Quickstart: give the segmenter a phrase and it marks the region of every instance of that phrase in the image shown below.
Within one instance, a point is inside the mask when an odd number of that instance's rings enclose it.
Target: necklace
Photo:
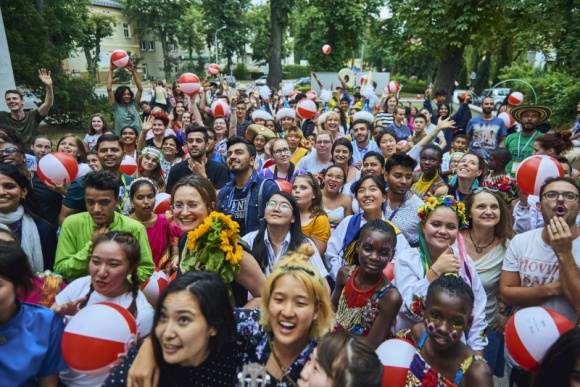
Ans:
[[[472,237],[471,230],[468,231],[468,232],[470,239],[474,246],[476,251],[478,254],[482,253],[483,249],[484,249],[490,246],[495,241],[496,237],[494,236],[490,243],[486,244],[488,245],[482,246],[480,247],[476,245]]]
[[[279,368],[282,372],[282,377],[280,378],[280,382],[281,381],[285,378],[290,382],[292,386],[297,387],[297,386],[296,382],[292,379],[290,378],[289,373],[289,369],[287,369],[283,366],[274,349],[273,344],[271,340],[270,335],[268,335],[268,343],[272,354]]]
[[[133,214],[136,220],[140,222],[142,224],[146,224],[152,221],[154,216],[154,214],[151,214],[149,218],[150,219],[144,220],[139,219],[136,213],[134,212]]]
[[[377,282],[370,288],[366,290],[360,290],[356,288],[354,284],[354,280],[359,272],[361,267],[357,267],[352,275],[351,279],[345,284],[344,290],[343,294],[345,295],[346,301],[348,308],[360,308],[364,306],[368,303],[375,291],[382,281],[382,276],[380,276]]]

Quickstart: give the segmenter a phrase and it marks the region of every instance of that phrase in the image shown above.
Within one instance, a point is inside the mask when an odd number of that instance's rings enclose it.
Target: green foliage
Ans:
[[[487,55],[483,62],[480,63],[477,69],[476,74],[476,78],[473,82],[472,86],[473,86],[476,93],[481,93],[484,89],[489,88],[491,56]]]
[[[400,41],[395,42],[390,39],[391,35],[391,27],[392,23],[391,19],[377,20],[379,19],[372,19],[370,26],[367,31],[367,36],[373,37],[370,39],[365,39],[364,62],[378,70],[376,71],[382,71],[383,68],[390,72],[394,72],[396,60],[396,49],[393,47],[400,43]]]
[[[247,19],[251,32],[251,36],[250,45],[252,49],[252,58],[260,65],[267,64],[270,57],[270,51],[272,43],[270,25],[270,6],[269,2],[264,4],[256,5],[252,6],[250,10],[247,14]],[[290,53],[290,45],[287,38],[287,31],[283,31],[282,58],[287,57]]]
[[[205,46],[203,38],[204,28],[201,22],[202,20],[202,16],[198,9],[190,6],[182,18],[182,23],[180,24],[177,36],[179,44],[183,49],[187,51],[190,59],[188,69],[194,68],[193,55],[194,51],[200,58]],[[203,66],[201,70],[203,73]]]
[[[285,65],[283,68],[283,78],[286,79],[292,79],[306,77],[310,77],[311,73],[311,67],[307,66],[293,65]]]
[[[98,64],[101,50],[100,47],[102,39],[112,34],[114,31],[113,27],[116,26],[116,20],[113,16],[102,14],[92,13],[84,19],[83,34],[83,39],[79,42],[79,46],[83,51],[87,60],[87,72],[95,79],[97,78]]]
[[[243,80],[250,80],[250,73],[244,63],[237,63],[233,71],[233,74],[238,81]]]

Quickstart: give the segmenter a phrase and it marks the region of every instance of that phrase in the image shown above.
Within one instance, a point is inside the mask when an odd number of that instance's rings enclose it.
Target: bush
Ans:
[[[399,83],[399,84],[403,86],[401,90],[402,94],[403,93],[423,94],[427,87],[426,81],[418,80],[414,82],[409,82],[409,77],[402,75],[396,75],[390,77],[390,81],[395,81]]]
[[[283,79],[293,79],[305,77],[310,77],[311,72],[311,68],[309,66],[291,65],[286,65],[283,67],[283,71],[282,73]]]
[[[251,71],[250,74],[250,79],[252,80],[256,80],[266,74],[260,71]]]
[[[237,63],[233,71],[233,74],[237,80],[250,80],[250,73],[247,68],[247,66],[243,63]]]

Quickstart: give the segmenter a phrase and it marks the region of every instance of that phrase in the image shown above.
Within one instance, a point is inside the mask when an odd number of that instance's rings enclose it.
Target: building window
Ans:
[[[140,47],[142,51],[148,50],[147,49],[147,41],[141,41],[140,43]]]
[[[147,42],[149,43],[149,51],[155,51],[155,43],[156,42],[152,41]]]
[[[130,38],[130,32],[129,25],[125,23],[123,23],[123,27],[124,37],[126,38]]]
[[[144,80],[148,79],[148,68],[146,64],[143,64],[142,67],[143,78]]]

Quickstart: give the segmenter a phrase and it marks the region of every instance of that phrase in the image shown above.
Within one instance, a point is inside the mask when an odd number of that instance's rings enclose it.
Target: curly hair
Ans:
[[[162,111],[156,111],[158,112],[151,113],[150,117],[151,116],[154,117],[155,120],[161,120],[166,128],[168,127],[169,123],[169,119],[168,114]]]

